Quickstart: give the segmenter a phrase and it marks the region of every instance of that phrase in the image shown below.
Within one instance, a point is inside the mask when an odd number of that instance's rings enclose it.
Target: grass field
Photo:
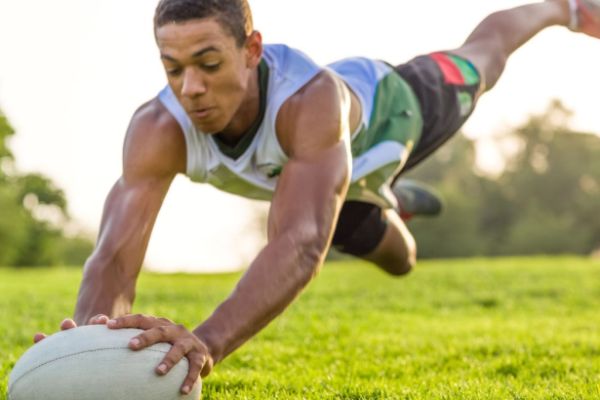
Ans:
[[[482,259],[422,262],[410,277],[399,279],[391,278],[365,264],[354,262],[328,264],[313,284],[290,309],[253,340],[218,366],[204,382],[204,399],[599,399],[600,393],[600,262],[576,258],[546,258]],[[9,370],[30,343],[32,334],[37,330],[52,331],[64,316],[71,315],[80,276],[79,270],[56,269],[18,271],[0,268],[0,393],[5,396]],[[168,317],[191,327],[207,315],[229,293],[239,275],[217,276],[156,275],[146,274],[141,277],[135,311]]]

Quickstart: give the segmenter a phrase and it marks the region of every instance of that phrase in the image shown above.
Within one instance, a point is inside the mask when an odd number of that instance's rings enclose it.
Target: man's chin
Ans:
[[[207,123],[202,124],[195,122],[194,121],[194,125],[197,130],[204,134],[212,135],[218,133],[224,129],[220,126],[216,126],[216,124],[205,124]]]
[[[212,129],[204,129],[200,127],[197,126],[198,131],[204,134],[209,135],[214,135],[220,132],[220,130]]]

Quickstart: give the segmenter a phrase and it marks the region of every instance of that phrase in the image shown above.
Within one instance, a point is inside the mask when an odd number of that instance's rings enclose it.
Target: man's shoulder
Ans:
[[[341,100],[341,96],[339,94],[339,88],[342,81],[333,73],[327,69],[323,69],[314,75],[314,77],[310,80],[289,98],[289,103],[298,102],[305,102],[309,103],[319,97],[325,95],[331,95]]]
[[[164,106],[158,98],[154,98],[139,107],[132,117],[128,128],[124,146],[124,160],[126,165],[129,160],[135,160],[135,164],[148,163],[165,172],[172,171],[179,173],[185,172],[186,147],[181,128],[176,120]]]
[[[292,155],[298,146],[303,147],[304,142],[316,141],[326,143],[340,141],[341,126],[346,125],[350,106],[348,93],[342,81],[334,74],[326,70],[322,70],[317,74],[298,91],[288,98],[282,106],[277,118],[277,130],[279,140],[287,154]]]
[[[148,135],[152,135],[156,134],[162,137],[177,136],[181,136],[181,128],[176,120],[157,97],[156,97],[141,105],[132,116],[129,131],[133,133],[141,131]]]
[[[290,119],[294,120],[302,116],[302,112],[308,111],[312,109],[321,101],[328,99],[339,103],[343,101],[343,97],[340,93],[340,79],[328,70],[321,70],[287,99],[282,105],[281,110],[278,116],[278,125],[285,124]]]

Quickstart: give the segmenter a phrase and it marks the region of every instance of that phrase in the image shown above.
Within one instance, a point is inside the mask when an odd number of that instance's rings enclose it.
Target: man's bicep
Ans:
[[[131,243],[131,251],[137,251],[137,247],[144,249],[162,202],[176,174],[185,171],[185,144],[178,124],[168,113],[158,100],[154,99],[136,111],[128,128],[123,151],[123,170],[122,175],[112,188],[105,203],[98,246],[105,246],[110,253]]]
[[[122,177],[115,183],[105,202],[97,249],[112,254],[124,251],[131,251],[135,253],[145,250],[153,226],[163,201],[172,181],[172,177],[148,178],[129,181]]]

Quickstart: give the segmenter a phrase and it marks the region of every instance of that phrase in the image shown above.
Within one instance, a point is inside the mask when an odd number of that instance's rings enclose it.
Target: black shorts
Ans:
[[[382,214],[382,209],[375,205],[370,203],[355,201],[346,201],[343,206],[340,212],[338,221],[332,241],[332,246],[340,252],[357,256],[363,256],[372,252],[381,241],[387,228],[387,223]]]
[[[465,59],[449,53],[438,52],[414,58],[407,63],[397,66],[396,70],[409,84],[416,94],[420,102],[423,120],[423,129],[421,137],[416,147],[410,154],[406,164],[402,169],[401,173],[408,171],[432,153],[456,133],[472,113],[482,88],[480,75],[472,63]]]

